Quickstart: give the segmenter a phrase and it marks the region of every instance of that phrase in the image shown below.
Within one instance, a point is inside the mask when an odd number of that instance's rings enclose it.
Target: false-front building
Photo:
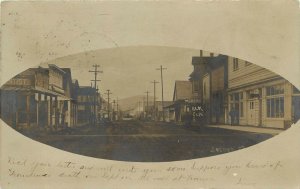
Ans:
[[[255,65],[246,61],[231,57],[228,58],[228,95],[229,109],[227,123],[252,126],[263,127],[278,128],[283,129],[288,128],[291,124],[299,119],[300,103],[299,91],[289,82],[278,75],[264,68]]]

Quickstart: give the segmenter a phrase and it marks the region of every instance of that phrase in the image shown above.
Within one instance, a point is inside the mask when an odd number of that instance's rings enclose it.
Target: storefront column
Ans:
[[[266,94],[266,87],[262,87],[262,95],[261,99],[262,99],[261,107],[262,105],[261,110],[262,110],[261,113],[261,121],[262,125],[261,125],[262,127],[266,126],[267,113],[267,109]]]
[[[288,128],[292,123],[292,100],[293,88],[292,84],[287,81],[285,81],[284,88],[284,128]]]

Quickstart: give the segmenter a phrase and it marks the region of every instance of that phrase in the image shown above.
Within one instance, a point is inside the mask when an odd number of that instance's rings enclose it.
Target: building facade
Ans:
[[[228,91],[229,113],[227,123],[234,124],[255,126],[258,127],[266,127],[283,129],[287,128],[294,122],[299,119],[299,108],[296,108],[294,103],[299,104],[299,91],[295,90],[291,83],[274,73],[264,68],[255,65],[246,61],[231,57],[228,58]]]
[[[69,68],[64,70],[50,63],[49,68],[44,68],[40,67],[36,68],[31,68],[17,75],[11,79],[1,87],[1,93],[3,101],[1,101],[1,105],[2,113],[1,118],[14,128],[27,128],[34,127],[52,129],[62,128],[66,126],[70,127],[76,125],[76,117],[75,113],[76,109],[74,105],[76,101],[72,101],[72,92],[71,72]]]
[[[226,122],[226,117],[228,106],[227,98],[228,78],[228,57],[223,55],[220,55],[216,57],[213,57],[210,61],[208,65],[208,73],[207,73],[210,78],[209,79],[210,84],[208,89],[203,88],[203,92],[205,92],[205,90],[209,90],[209,105],[207,106],[209,110],[208,114],[209,122],[209,123],[214,124],[225,124]]]
[[[89,125],[94,123],[95,117],[96,115],[94,111],[94,107],[95,103],[94,101],[95,97],[95,92],[96,94],[95,88],[88,86],[81,86],[78,88],[77,95],[77,103],[78,125]]]

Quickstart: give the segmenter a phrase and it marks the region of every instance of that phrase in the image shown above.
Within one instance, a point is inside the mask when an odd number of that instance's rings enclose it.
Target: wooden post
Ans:
[[[72,107],[71,104],[71,100],[68,100],[67,103],[68,106],[67,115],[64,115],[69,117],[67,117],[68,123],[68,127],[71,127],[72,126],[71,122],[72,118],[72,114],[70,113],[72,113],[71,108]]]
[[[30,127],[30,95],[28,92],[26,95],[26,117],[27,127]]]
[[[36,112],[37,126],[40,127],[40,120],[39,116],[41,115],[39,113],[40,109],[41,95],[42,94],[38,93],[38,97],[37,106]]]
[[[55,108],[54,109],[54,116],[55,120],[54,127],[57,128],[59,123],[59,116],[58,107],[58,103],[57,96],[55,96],[54,99]]]
[[[16,102],[15,106],[16,110],[15,121],[15,126],[17,129],[18,125],[18,112],[19,106],[18,108],[19,103],[18,105],[19,99],[19,95],[20,94],[16,93]]]
[[[50,98],[48,106],[49,104],[49,109],[48,107],[49,111],[49,115],[48,113],[49,117],[49,125],[52,129],[53,124],[52,123],[52,117],[53,111],[52,102],[53,104],[52,100],[52,96],[49,96]]]

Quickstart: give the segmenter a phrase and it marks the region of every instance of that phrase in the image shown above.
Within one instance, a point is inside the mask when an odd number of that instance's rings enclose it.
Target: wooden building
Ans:
[[[78,124],[80,125],[84,125],[93,124],[94,119],[95,121],[94,102],[95,92],[95,88],[88,86],[81,86],[78,88],[77,95],[77,100],[78,106],[77,110],[78,118]]]
[[[25,128],[34,127],[55,129],[66,126],[74,126],[76,123],[76,119],[73,115],[75,110],[72,105],[72,90],[71,73],[70,69],[66,68],[64,70],[50,63],[49,68],[44,68],[40,67],[36,68],[31,68],[17,75],[11,79],[1,87],[1,92],[2,98],[1,105],[2,113],[1,118],[14,128]]]
[[[173,103],[165,107],[168,107],[169,111],[168,113],[169,117],[168,119],[171,121],[179,122],[183,122],[184,121],[184,117],[189,110],[188,109],[188,103],[192,97],[193,96],[192,91],[192,82],[188,81],[175,81],[174,91],[173,96]]]
[[[206,72],[202,79],[203,83],[202,93],[202,98],[203,104],[206,109],[207,113],[207,119],[208,123],[215,124],[225,124],[226,120],[227,108],[227,98],[228,76],[228,67],[227,60],[228,62],[228,57],[224,55],[219,55],[216,57],[212,57],[209,61],[206,66]]]
[[[289,127],[292,123],[299,119],[299,106],[295,109],[295,104],[299,104],[299,91],[294,88],[291,83],[280,76],[266,69],[243,60],[237,58],[229,57],[228,64],[228,92],[229,110],[228,123],[261,127],[267,127],[284,129]],[[232,116],[233,113],[236,116]]]

